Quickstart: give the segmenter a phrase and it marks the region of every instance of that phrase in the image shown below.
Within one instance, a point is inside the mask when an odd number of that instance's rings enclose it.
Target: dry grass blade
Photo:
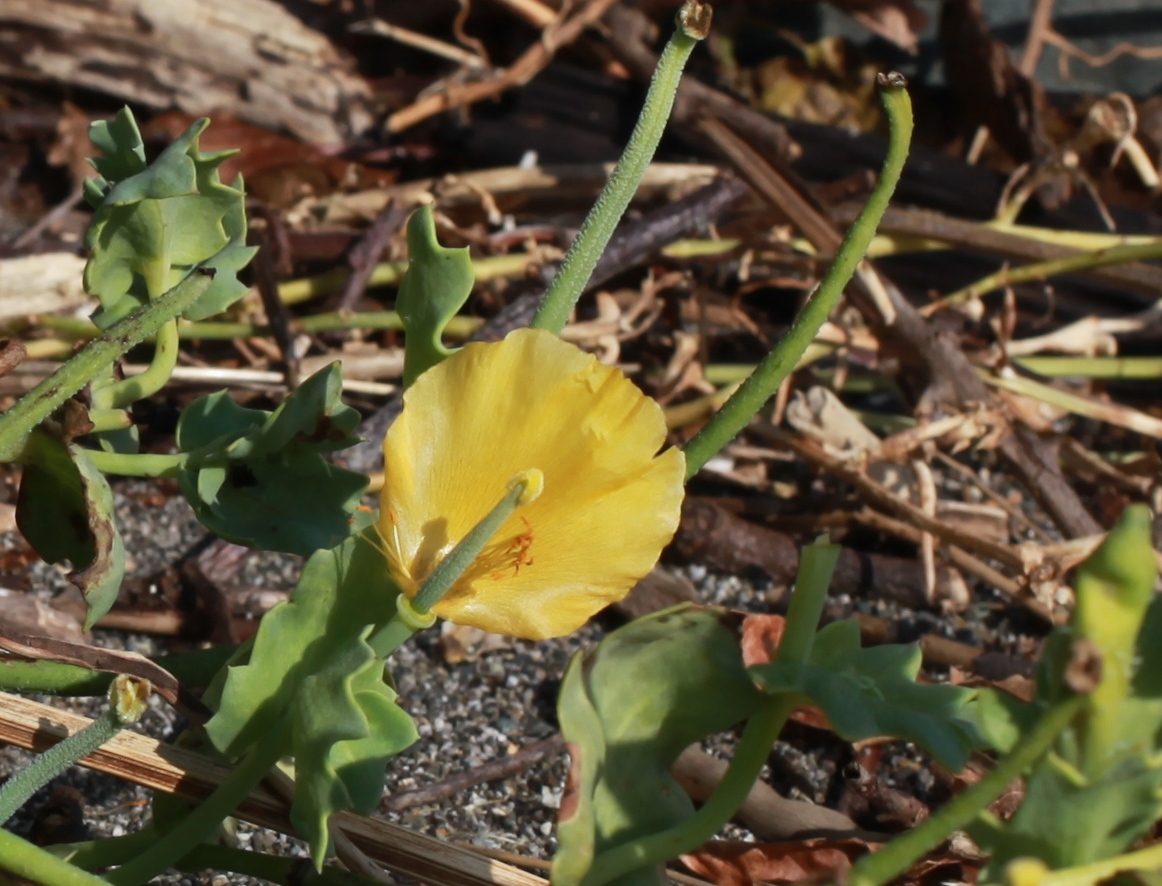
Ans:
[[[471,850],[380,821],[342,813],[333,820],[362,852],[389,870],[440,886],[546,886],[547,880],[502,862],[493,860]],[[206,796],[228,775],[231,767],[194,752],[163,744],[142,734],[124,731],[80,763],[85,766],[161,792],[199,801]],[[90,719],[13,695],[0,693],[0,742],[41,752],[91,723]],[[236,817],[284,833],[294,834],[284,802],[268,790],[259,787],[237,810]]]

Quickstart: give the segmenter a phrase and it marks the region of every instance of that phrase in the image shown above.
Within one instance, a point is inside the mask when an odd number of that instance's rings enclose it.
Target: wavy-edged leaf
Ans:
[[[179,479],[183,493],[204,525],[225,539],[246,546],[307,556],[318,550],[334,547],[352,533],[352,516],[369,482],[366,475],[337,467],[315,452],[301,451],[265,459],[179,471]]]
[[[197,141],[210,122],[204,118],[195,122],[151,164],[146,167],[141,137],[131,113],[124,109],[112,122],[96,122],[90,130],[94,142],[104,155],[91,161],[101,176],[85,186],[86,198],[96,209],[85,239],[91,254],[84,273],[85,288],[100,300],[101,306],[93,320],[104,329],[147,300],[161,295],[187,275],[194,266],[204,263],[217,271],[213,285],[183,316],[198,320],[225,309],[247,290],[237,279],[237,273],[256,252],[245,244],[244,193],[241,178],[229,186],[219,180],[219,165],[236,151],[200,152]]]
[[[296,827],[308,841],[316,868],[321,868],[329,841],[327,824],[332,813],[349,810],[365,816],[373,812],[382,797],[385,769],[389,759],[411,745],[419,737],[413,719],[396,704],[396,693],[384,683],[383,664],[362,638],[341,650],[322,670],[304,679],[291,711],[293,749],[296,761],[296,790],[291,815]]]
[[[442,343],[442,334],[449,321],[462,307],[471,293],[475,279],[468,248],[445,248],[437,240],[431,205],[417,208],[409,220],[407,230],[410,264],[400,287],[396,305],[406,332],[404,383],[407,387],[424,371],[440,362],[451,353]]]
[[[223,392],[196,400],[184,413],[177,432],[178,446],[186,453],[215,445],[224,451],[210,462],[192,461],[178,472],[183,492],[201,522],[226,540],[253,547],[308,555],[317,550],[333,547],[352,533],[352,516],[369,481],[366,475],[334,466],[321,455],[357,441],[350,435],[359,422],[359,414],[341,401],[342,378],[338,364],[332,364],[309,378],[272,413],[241,407]]]
[[[737,618],[724,611],[685,605],[640,619],[610,634],[590,654],[573,658],[564,680],[558,705],[562,732],[569,743],[572,769],[557,828],[560,848],[553,861],[552,880],[555,886],[578,886],[598,855],[627,841],[674,827],[694,813],[693,804],[668,771],[686,745],[727,728],[748,717],[762,700],[748,676],[740,654]],[[652,864],[619,882],[658,880],[662,867]]]
[[[372,529],[368,537],[353,536],[332,550],[320,550],[308,559],[290,600],[277,606],[264,616],[246,664],[229,668],[215,716],[206,724],[206,731],[215,747],[230,758],[236,758],[277,725],[299,694],[304,679],[324,670],[360,642],[368,625],[384,624],[394,614],[396,594]]]
[[[835,732],[850,742],[878,736],[891,736],[916,742],[954,772],[962,769],[971,750],[982,745],[968,706],[976,696],[976,690],[946,685],[927,685],[914,682],[923,658],[917,645],[891,645],[861,649],[858,621],[850,620],[830,624],[817,633],[808,662],[803,664],[775,663],[753,667],[750,671],[761,688],[768,693],[795,693],[803,696],[823,711]]]

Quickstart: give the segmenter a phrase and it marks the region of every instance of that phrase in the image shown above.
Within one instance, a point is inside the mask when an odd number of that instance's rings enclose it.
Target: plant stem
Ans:
[[[11,661],[0,659],[0,689],[24,692],[37,692],[62,696],[97,696],[107,692],[114,675],[79,666],[50,661]],[[218,672],[230,659],[239,647],[235,645],[224,645],[152,659],[155,663],[166,669],[187,687],[198,688],[207,686]]]
[[[97,468],[104,474],[125,476],[157,478],[162,477],[176,477],[179,471],[189,460],[188,453],[170,454],[130,453],[118,453],[85,449],[86,454]]]
[[[106,881],[82,870],[0,827],[0,870],[29,881],[46,886],[109,886]]]
[[[774,659],[778,663],[802,664],[807,662],[811,654],[814,638],[826,603],[830,581],[840,554],[841,546],[828,543],[825,536],[811,544],[802,548],[793,592],[790,601],[785,629]]]
[[[960,794],[916,827],[894,839],[877,852],[862,858],[849,870],[847,886],[882,886],[902,874],[926,853],[938,846],[954,832],[966,826],[1045,753],[1063,730],[1073,722],[1085,701],[1085,696],[1073,696],[1050,707],[1008,755],[977,783]]]
[[[0,461],[13,461],[19,454],[22,443],[30,432],[94,377],[97,372],[114,361],[143,339],[157,332],[160,327],[195,303],[211,284],[214,276],[212,272],[196,269],[165,295],[148,303],[112,326],[101,336],[93,340],[51,376],[40,383],[0,417]]]
[[[908,154],[912,130],[912,113],[906,87],[897,82],[898,74],[882,77],[880,94],[890,125],[889,146],[879,181],[843,241],[829,270],[784,337],[723,407],[686,447],[687,478],[692,477],[739,433],[777,390],[795,366],[837,303],[864,255],[894,191]]]
[[[708,34],[711,8],[697,0],[687,0],[678,16],[677,27],[660,58],[638,121],[623,154],[605,187],[587,216],[546,294],[530,326],[560,333],[639,185],[654,155],[669,118],[685,64],[698,41]]]
[[[1154,260],[1162,257],[1162,242],[1155,241],[1151,243],[1116,245],[1090,252],[1000,270],[956,291],[925,307],[925,313],[930,313],[943,307],[972,300],[1004,287],[1025,282],[1044,279],[1053,275],[1090,270],[1121,263]]]
[[[775,696],[761,706],[748,721],[724,776],[710,797],[686,822],[666,830],[628,842],[597,856],[582,882],[582,886],[600,886],[624,875],[652,864],[662,863],[711,839],[742,805],[760,774],[773,745],[790,715],[799,703],[797,699],[787,696]]]
[[[340,311],[307,316],[291,322],[291,330],[309,334],[352,329],[402,331],[404,324],[396,311],[372,311],[358,312]],[[177,327],[180,340],[225,340],[271,335],[271,329],[268,325],[248,322],[208,321],[181,321]],[[67,317],[46,315],[39,318],[38,326],[77,340],[96,337],[101,331],[90,321]],[[464,339],[473,333],[484,322],[478,317],[458,316],[451,319],[445,331],[450,337]]]
[[[258,742],[250,752],[214,792],[137,857],[107,875],[106,879],[117,886],[139,886],[178,862],[197,845],[211,836],[224,819],[237,807],[289,749],[290,724],[284,719]]]
[[[79,760],[89,755],[119,732],[122,727],[140,718],[151,690],[148,681],[122,675],[112,681],[108,694],[108,706],[101,716],[82,729],[42,753],[28,766],[16,772],[0,789],[0,824],[8,821],[28,800],[38,790]]]
[[[138,375],[123,379],[104,388],[94,392],[94,403],[102,407],[123,409],[135,402],[144,399],[161,390],[169,380],[177,364],[179,348],[178,322],[172,318],[157,331],[153,358],[148,368]]]
[[[726,773],[712,794],[689,820],[670,829],[626,843],[598,856],[583,880],[583,886],[598,886],[648,865],[663,862],[711,839],[742,805],[757,779],[773,745],[790,715],[800,703],[800,699],[791,693],[782,693],[769,698],[748,721]],[[782,642],[776,654],[777,662],[800,663],[807,661],[840,550],[839,545],[817,542],[803,549]]]
[[[112,431],[123,431],[134,426],[132,418],[127,410],[118,408],[96,408],[89,410],[88,417],[92,427],[89,433],[95,434]]]

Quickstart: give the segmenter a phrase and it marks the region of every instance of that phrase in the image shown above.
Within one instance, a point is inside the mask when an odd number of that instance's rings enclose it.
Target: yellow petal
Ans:
[[[469,570],[433,610],[443,618],[495,632],[532,639],[569,634],[601,608],[620,599],[652,567],[677,528],[683,491],[684,457],[676,448],[657,455],[666,437],[661,408],[618,371],[544,330],[513,331],[503,342],[470,344],[420,377],[405,394],[403,411],[386,436],[381,528],[394,577],[408,596],[413,596],[438,561],[505,495],[513,477],[533,468],[544,473],[544,491],[509,519]]]

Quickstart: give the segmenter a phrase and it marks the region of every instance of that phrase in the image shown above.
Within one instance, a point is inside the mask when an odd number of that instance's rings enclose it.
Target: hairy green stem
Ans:
[[[0,828],[0,870],[28,881],[46,886],[108,886],[107,882],[22,839],[9,831]]]
[[[213,793],[168,830],[155,842],[133,859],[107,875],[106,879],[117,886],[139,886],[172,866],[200,843],[209,838],[220,825],[260,782],[290,747],[290,724],[284,720],[262,738]]]
[[[31,764],[12,775],[0,790],[0,824],[8,821],[28,800],[38,790],[79,760],[89,755],[112,738],[122,728],[140,718],[151,690],[147,681],[123,675],[113,680],[108,693],[108,706],[104,713],[83,729],[71,735],[36,757]]]
[[[708,34],[710,16],[710,7],[695,0],[687,0],[678,16],[677,27],[660,58],[638,121],[623,154],[606,185],[587,216],[546,294],[531,326],[560,333],[638,187],[655,153],[669,118],[680,82],[683,69],[696,44]]]
[[[912,110],[905,86],[897,82],[898,74],[881,79],[880,95],[890,124],[889,146],[879,181],[843,241],[831,267],[784,337],[722,408],[685,448],[688,478],[693,476],[716,454],[741,432],[791,372],[837,303],[867,250],[896,186],[908,154],[912,130]]]
[[[148,303],[112,326],[101,336],[93,340],[51,376],[40,383],[0,417],[0,461],[10,461],[19,456],[22,443],[30,432],[87,383],[103,368],[109,365],[142,340],[155,333],[165,324],[195,303],[210,286],[214,276],[211,271],[197,269],[165,295]]]
[[[790,715],[801,702],[796,695],[785,693],[770,697],[748,721],[726,773],[712,794],[690,819],[665,831],[628,842],[598,856],[583,881],[583,886],[599,886],[645,866],[666,861],[711,839],[742,805],[758,778],[773,745]],[[832,574],[840,552],[839,545],[818,542],[803,549],[785,629],[775,660],[786,663],[802,663],[807,660],[826,600]]]
[[[926,853],[938,846],[954,832],[968,825],[1050,748],[1062,731],[1073,722],[1085,702],[1085,696],[1072,696],[1050,707],[1008,755],[974,785],[960,794],[920,824],[891,841],[878,851],[862,858],[850,870],[847,881],[848,886],[883,886],[902,874]]]

